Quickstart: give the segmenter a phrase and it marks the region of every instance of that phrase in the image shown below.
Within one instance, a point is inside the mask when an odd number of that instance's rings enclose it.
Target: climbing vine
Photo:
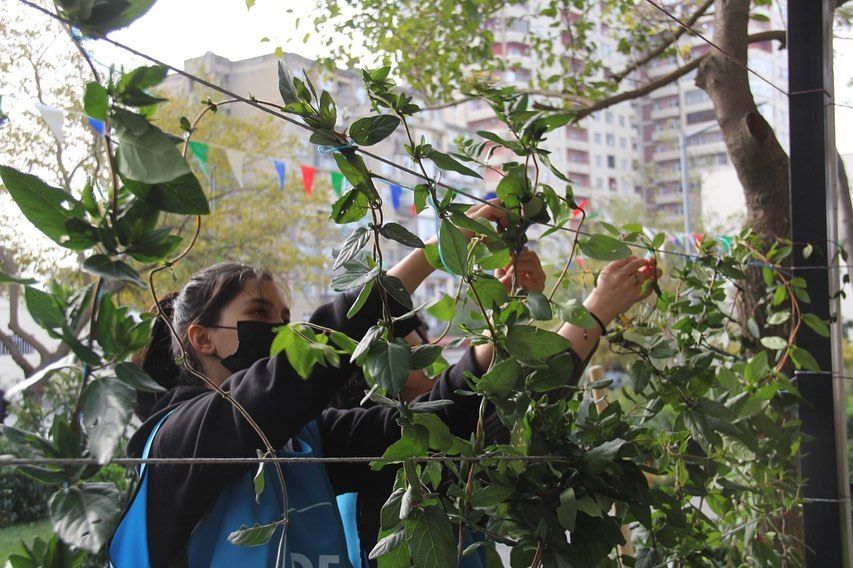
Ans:
[[[397,411],[402,435],[372,467],[399,466],[395,487],[381,513],[381,538],[371,554],[383,566],[452,566],[475,552],[495,560],[494,542],[511,547],[511,566],[798,565],[800,546],[790,522],[797,510],[800,484],[795,467],[801,441],[793,411],[799,400],[793,370],[818,370],[812,357],[794,344],[802,325],[827,336],[827,323],[805,311],[809,300],[803,281],[782,269],[793,247],[787,243],[763,243],[747,229],[729,246],[708,238],[694,254],[670,254],[664,235],[635,224],[615,226],[600,222],[601,232],[586,232],[568,177],[548,158],[547,136],[576,118],[571,111],[539,110],[529,96],[510,89],[477,84],[471,92],[491,106],[503,129],[458,139],[455,151],[445,152],[414,136],[408,121],[420,110],[416,102],[393,84],[390,67],[362,71],[373,113],[341,128],[333,98],[280,66],[280,101],[248,101],[303,123],[313,144],[329,147],[350,188],[330,208],[333,222],[354,227],[336,254],[333,290],[362,289],[349,314],[355,315],[375,288],[386,306],[381,319],[360,339],[301,321],[280,327],[271,355],[284,356],[303,378],[317,365],[339,365],[342,356],[359,363],[370,388],[366,398]],[[161,221],[196,215],[198,228],[210,206],[186,159],[186,147],[199,120],[212,118],[219,104],[245,104],[236,99],[207,103],[196,120],[181,119],[181,138],[166,133],[149,120],[150,108],[163,100],[149,93],[166,76],[166,67],[150,66],[99,76],[85,86],[85,113],[105,122],[110,176],[91,180],[73,194],[11,167],[0,166],[2,183],[25,217],[59,246],[85,254],[82,268],[98,280],[81,288],[1,274],[3,284],[22,287],[32,320],[74,352],[61,366],[79,376],[74,406],[68,414],[57,413],[47,437],[7,425],[2,430],[16,458],[72,460],[19,466],[21,471],[54,488],[49,508],[56,538],[36,544],[12,559],[13,566],[74,566],[83,550],[97,555],[115,527],[124,498],[116,484],[98,475],[119,452],[137,390],[157,392],[163,389],[128,357],[148,342],[155,313],[135,313],[115,300],[121,286],[145,287],[157,301],[155,274],[172,268],[195,243]],[[550,329],[559,321],[590,329],[598,325],[579,301],[562,299],[585,274],[569,264],[578,248],[590,259],[608,261],[646,253],[663,257],[668,273],[651,298],[611,326],[605,348],[631,356],[630,382],[603,404],[611,380],[568,385],[573,360],[564,353],[571,343]],[[447,401],[406,403],[397,396],[413,368],[436,377],[448,364],[437,342],[414,347],[392,335],[393,325],[423,309],[449,326],[455,322],[468,343],[493,343],[496,356],[481,377],[470,376],[467,394],[482,401],[470,439],[457,438],[435,414]],[[400,128],[407,134],[406,150],[420,182],[411,189],[418,213],[429,209],[436,219],[437,243],[427,244],[400,224],[384,221],[381,196],[363,155]],[[401,282],[385,272],[382,238],[423,250],[432,265],[459,278],[458,291],[416,308]],[[508,264],[527,243],[532,226],[540,238],[561,241],[570,258],[547,294],[505,288],[491,272]],[[152,2],[59,3],[59,16],[96,38],[137,18]],[[496,191],[509,220],[503,231],[466,216],[472,196],[442,180],[445,171],[477,179],[486,167],[501,174]],[[762,318],[740,316],[731,310],[749,271],[760,270],[766,290]],[[281,520],[236,530],[228,539],[236,546],[263,544],[287,519],[285,502]],[[482,420],[492,408],[507,431],[502,439],[487,438]],[[252,416],[196,369],[189,370],[232,404],[253,425]],[[386,305],[390,298],[410,309],[408,314],[393,319]],[[263,492],[269,464],[261,464],[255,479],[256,492]],[[275,454],[258,426],[261,459]],[[285,487],[280,468],[274,466],[276,481]],[[543,182],[547,170],[558,188]]]

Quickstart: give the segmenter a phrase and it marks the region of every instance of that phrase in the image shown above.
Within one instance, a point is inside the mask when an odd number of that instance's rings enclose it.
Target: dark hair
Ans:
[[[243,290],[246,281],[253,279],[277,281],[271,272],[262,267],[224,261],[196,272],[179,292],[172,292],[159,300],[165,316],[169,318],[178,338],[173,338],[163,318],[158,317],[153,325],[151,341],[148,345],[133,355],[132,360],[144,370],[159,384],[168,390],[182,384],[194,384],[198,381],[185,368],[177,365],[176,360],[181,354],[182,345],[189,364],[200,370],[200,364],[188,340],[188,329],[191,324],[209,325],[217,323],[223,308]],[[158,397],[153,393],[138,391],[135,413],[142,419],[147,418]],[[154,305],[152,311],[157,311]]]

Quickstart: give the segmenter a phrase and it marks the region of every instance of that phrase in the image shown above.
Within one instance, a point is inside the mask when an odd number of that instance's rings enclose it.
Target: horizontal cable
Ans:
[[[184,464],[247,464],[270,463],[290,464],[311,463],[366,463],[387,461],[388,463],[405,461],[426,462],[476,462],[491,461],[560,462],[570,462],[570,458],[563,456],[550,456],[546,455],[528,456],[493,455],[484,454],[473,456],[419,456],[405,459],[386,459],[381,456],[366,457],[362,456],[330,457],[236,457],[134,458],[114,458],[104,463],[92,458],[24,458],[0,456],[0,466],[47,465],[81,466],[86,465],[102,465],[111,464],[129,466],[145,464],[177,465]]]

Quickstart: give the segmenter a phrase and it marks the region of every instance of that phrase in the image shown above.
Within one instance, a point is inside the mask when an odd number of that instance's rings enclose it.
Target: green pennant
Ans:
[[[207,166],[209,147],[206,143],[194,141],[189,141],[189,148],[193,156],[197,159],[202,170],[207,175]]]
[[[343,185],[344,177],[342,173],[338,172],[331,172],[331,181],[332,187],[334,191],[337,196],[341,196],[343,191]]]

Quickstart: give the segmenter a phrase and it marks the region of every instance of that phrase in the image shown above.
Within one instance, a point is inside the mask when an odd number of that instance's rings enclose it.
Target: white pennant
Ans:
[[[64,133],[63,128],[64,112],[60,109],[37,102],[36,101],[35,106],[42,118],[45,122],[56,138],[60,143],[64,142]]]
[[[244,186],[243,177],[243,165],[245,154],[245,152],[229,148],[226,148],[225,150],[228,161],[234,175],[240,187]]]

